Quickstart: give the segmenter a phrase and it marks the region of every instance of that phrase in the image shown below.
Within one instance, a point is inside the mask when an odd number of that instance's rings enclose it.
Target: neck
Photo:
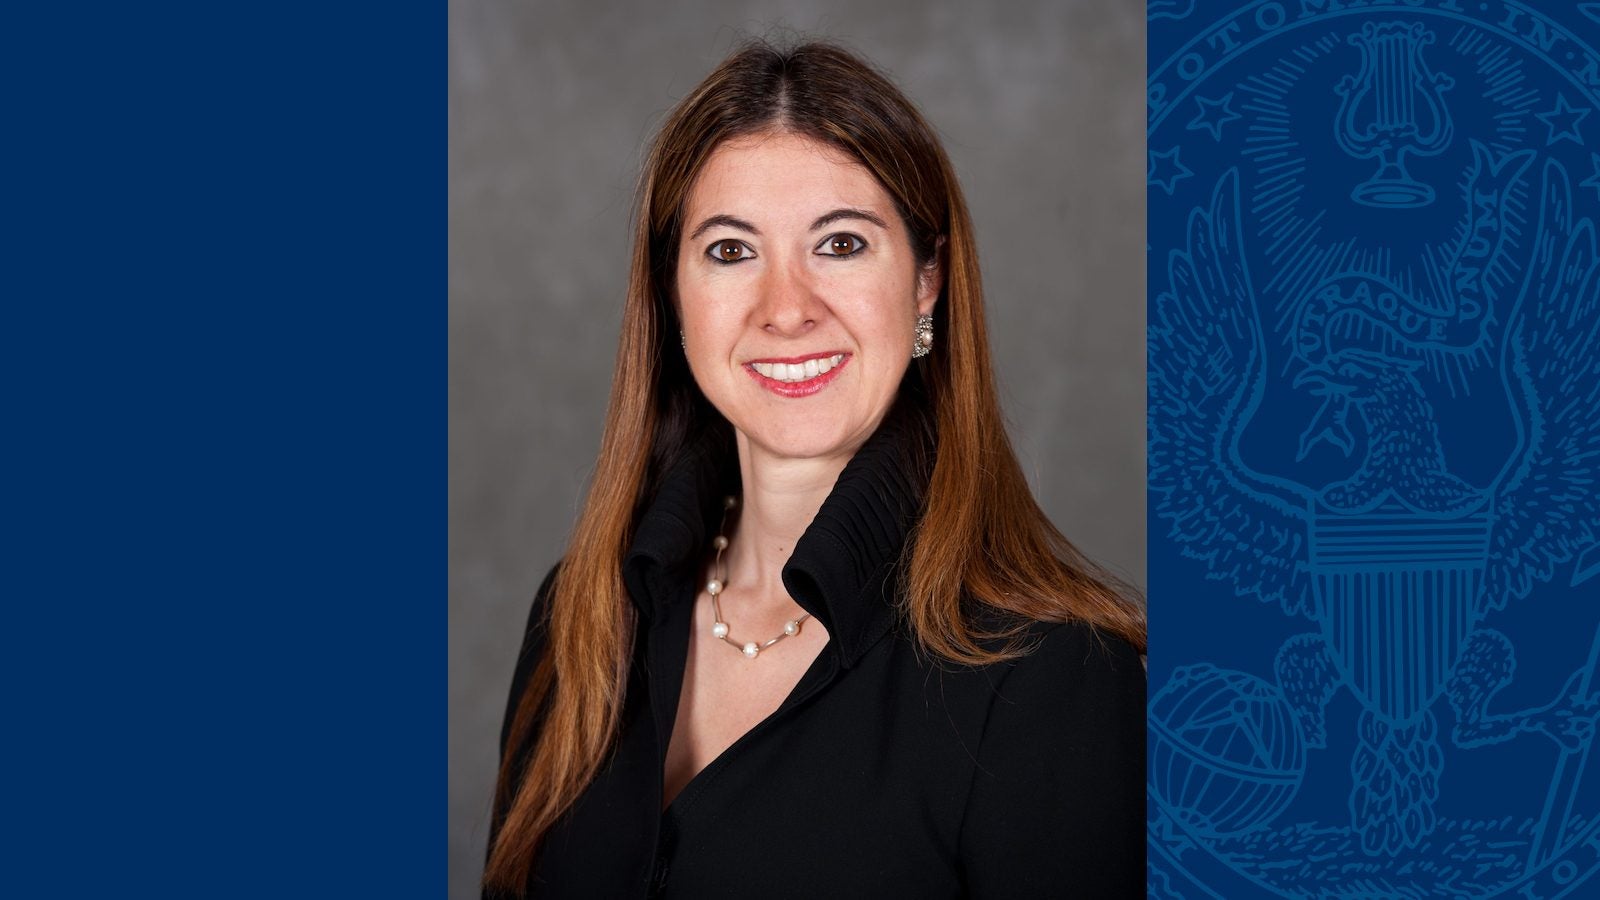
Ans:
[[[729,532],[730,545],[725,557],[727,579],[739,596],[740,603],[761,608],[788,609],[793,605],[780,576],[802,534],[806,531],[834,487],[850,456],[807,458],[782,458],[752,445],[742,433],[736,433],[742,492],[736,517],[730,517]]]

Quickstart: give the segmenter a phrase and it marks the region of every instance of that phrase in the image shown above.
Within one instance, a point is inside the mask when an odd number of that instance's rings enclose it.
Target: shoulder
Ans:
[[[1005,677],[1001,687],[1051,687],[1058,691],[1074,688],[1101,690],[1120,686],[1125,689],[1137,686],[1142,692],[1145,679],[1145,669],[1141,657],[1132,644],[1117,635],[1082,622],[1073,621],[1060,623],[1034,622],[1025,633],[1027,653],[1004,664]]]
[[[1025,731],[1041,738],[1050,735],[1060,738],[1088,728],[1124,732],[1143,731],[1146,699],[1146,674],[1143,661],[1133,645],[1118,636],[1081,622],[1035,623],[1026,632],[1028,653],[999,665],[987,731]]]
[[[530,603],[514,668],[506,709],[502,721],[500,747],[505,751],[511,725],[518,703],[527,686],[528,681],[544,649],[549,600],[561,563],[559,559],[548,571],[542,580]]]
[[[1139,655],[1129,642],[1081,623],[1038,623],[1031,627],[1032,652],[1003,664],[984,726],[962,831],[961,851],[973,896],[1020,896],[1048,894],[1064,883],[1078,884],[1091,896],[1134,896],[1144,880],[1145,750],[1145,670]]]
[[[559,559],[546,573],[531,600],[526,617],[513,680],[513,696],[519,695],[532,665],[542,651],[547,628],[551,594],[562,563]]]
[[[557,560],[545,574],[531,601],[524,630],[524,643],[530,637],[543,632],[545,620],[548,613],[549,597],[562,564],[562,560]]]

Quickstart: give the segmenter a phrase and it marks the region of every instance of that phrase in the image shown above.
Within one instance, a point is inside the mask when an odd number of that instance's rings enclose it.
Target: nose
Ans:
[[[762,328],[769,333],[782,336],[802,336],[814,328],[825,312],[825,307],[803,265],[772,266],[761,284],[761,303],[757,312]]]

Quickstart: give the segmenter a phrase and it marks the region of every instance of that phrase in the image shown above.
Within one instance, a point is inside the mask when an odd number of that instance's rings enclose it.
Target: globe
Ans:
[[[1247,673],[1201,664],[1179,668],[1150,702],[1150,787],[1165,807],[1190,828],[1216,837],[1237,834],[1270,822],[1291,803],[1305,774],[1305,750],[1292,707],[1275,686]]]

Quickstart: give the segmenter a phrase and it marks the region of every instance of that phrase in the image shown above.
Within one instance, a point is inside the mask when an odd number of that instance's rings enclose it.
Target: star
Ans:
[[[1243,118],[1242,116],[1228,108],[1234,93],[1230,92],[1215,102],[1197,94],[1196,99],[1201,111],[1187,126],[1189,130],[1196,130],[1203,127],[1210,131],[1215,140],[1221,141],[1221,126],[1227,122]]]
[[[1176,183],[1183,178],[1193,175],[1192,171],[1183,165],[1178,158],[1180,147],[1175,146],[1170,151],[1163,153],[1149,151],[1149,164],[1147,174],[1147,184],[1158,184],[1171,196],[1175,191]],[[1165,169],[1165,174],[1157,174]],[[1163,166],[1163,161],[1169,161]]]
[[[1598,194],[1600,194],[1600,153],[1591,153],[1591,160],[1594,170],[1591,176],[1580,183],[1580,187],[1584,186],[1588,186],[1596,188]]]
[[[1544,122],[1549,128],[1549,135],[1547,139],[1547,147],[1561,139],[1569,138],[1576,143],[1583,143],[1577,124],[1590,113],[1589,108],[1574,108],[1569,105],[1563,94],[1558,94],[1556,108],[1544,113],[1536,114],[1536,118]]]

